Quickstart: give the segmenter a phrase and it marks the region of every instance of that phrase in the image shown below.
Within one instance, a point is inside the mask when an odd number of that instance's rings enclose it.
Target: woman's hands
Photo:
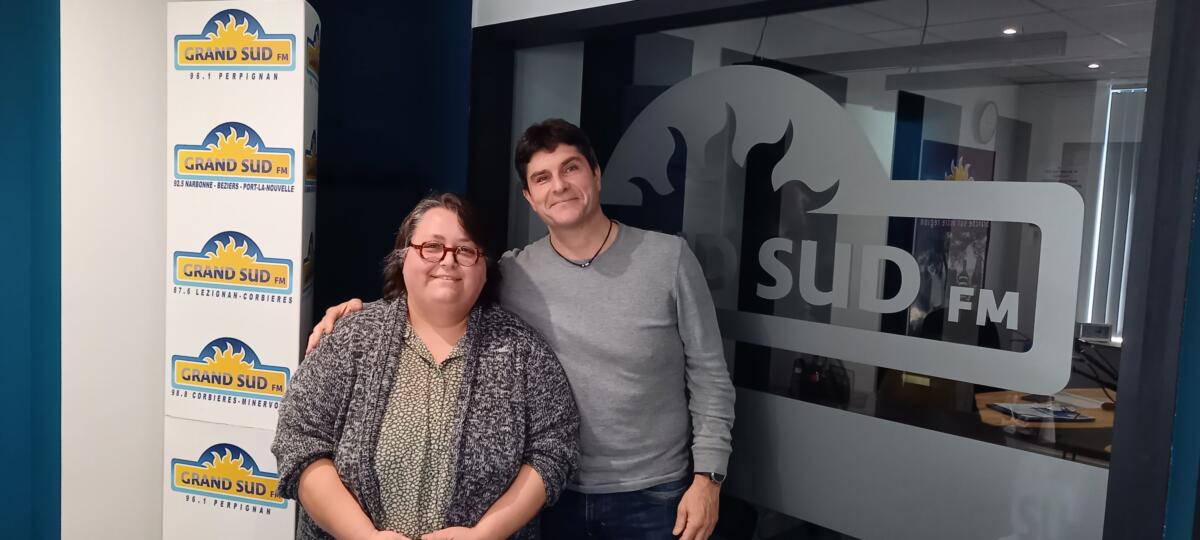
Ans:
[[[489,537],[484,532],[478,529],[463,527],[450,527],[422,535],[419,540],[483,540]],[[414,540],[402,534],[392,531],[375,531],[375,532],[361,539],[362,540]]]
[[[411,540],[410,538],[394,531],[376,531],[374,532],[361,540]]]
[[[421,536],[421,540],[482,540],[488,537],[478,529],[463,527],[450,527]]]
[[[334,462],[328,458],[320,458],[309,464],[301,474],[298,487],[298,499],[312,520],[322,529],[336,538],[359,540],[411,540],[394,532],[378,530],[354,497],[345,486],[338,475]]]

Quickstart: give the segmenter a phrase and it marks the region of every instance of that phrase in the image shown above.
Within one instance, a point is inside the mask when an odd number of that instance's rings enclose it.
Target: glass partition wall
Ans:
[[[683,236],[698,256],[716,304],[729,368],[738,392],[734,453],[717,533],[722,538],[1097,538],[1103,533],[1131,259],[1136,202],[1142,148],[1156,2],[1067,0],[879,0],[812,9],[772,7],[766,16],[725,16],[700,25],[654,23],[650,31],[591,32],[513,50],[510,60],[485,69],[510,71],[511,88],[494,92],[499,112],[478,122],[504,123],[509,147],[474,148],[477,162],[497,163],[526,125],[552,116],[576,122],[589,133],[601,159],[604,212],[625,224]],[[510,169],[506,192],[506,248],[521,247],[547,233],[520,194],[521,184]]]

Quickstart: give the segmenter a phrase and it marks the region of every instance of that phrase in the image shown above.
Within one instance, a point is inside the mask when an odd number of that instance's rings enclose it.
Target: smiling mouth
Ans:
[[[570,199],[569,199],[557,201],[551,204],[550,207],[551,208],[564,203],[579,200],[576,198],[572,198]]]

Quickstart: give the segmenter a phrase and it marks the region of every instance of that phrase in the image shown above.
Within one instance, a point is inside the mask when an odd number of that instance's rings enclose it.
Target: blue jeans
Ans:
[[[556,504],[541,513],[542,540],[602,539],[607,540],[654,540],[675,538],[672,534],[676,519],[678,506],[684,493],[690,485],[690,477],[637,491],[606,494],[585,494],[565,489]]]

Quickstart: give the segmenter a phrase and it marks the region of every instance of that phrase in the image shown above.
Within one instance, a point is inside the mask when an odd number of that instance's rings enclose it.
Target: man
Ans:
[[[581,415],[579,471],[556,505],[542,512],[543,536],[550,539],[603,538],[708,538],[716,524],[720,489],[731,450],[734,393],[725,362],[712,300],[698,262],[682,238],[634,228],[608,219],[600,206],[601,171],[585,132],[565,120],[553,119],[529,126],[516,147],[515,166],[524,183],[523,196],[549,229],[549,236],[501,257],[501,303],[543,333],[559,358],[572,385]],[[310,349],[341,315],[362,307],[354,300],[330,309],[310,337]]]

